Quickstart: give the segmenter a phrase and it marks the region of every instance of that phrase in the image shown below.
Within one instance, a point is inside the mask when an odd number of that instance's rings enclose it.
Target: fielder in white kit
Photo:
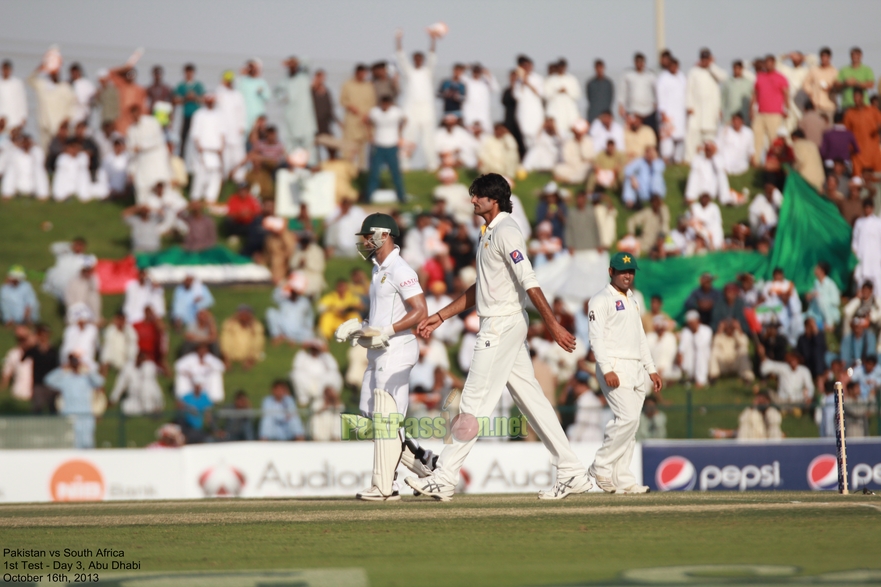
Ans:
[[[569,353],[575,349],[575,338],[558,323],[539,286],[529,259],[525,255],[525,241],[516,222],[510,215],[512,208],[510,186],[505,178],[497,174],[487,174],[476,178],[469,190],[474,210],[485,222],[477,249],[477,281],[465,293],[419,325],[416,333],[426,338],[446,320],[476,306],[480,324],[472,363],[461,395],[460,416],[479,418],[490,416],[506,385],[518,406],[551,454],[551,462],[557,469],[557,480],[553,488],[539,493],[539,499],[562,499],[572,493],[582,493],[592,488],[586,469],[571,449],[555,412],[536,380],[526,341],[527,328],[526,297],[531,300],[555,341]],[[457,440],[454,423],[452,444],[445,446],[431,475],[423,478],[409,477],[405,481],[416,493],[449,502],[458,483],[460,469],[477,439],[476,435],[467,440]]]
[[[417,475],[429,475],[434,458],[431,453],[420,448],[414,440],[405,438],[402,425],[408,409],[410,372],[419,357],[418,343],[411,329],[427,316],[426,301],[416,273],[400,256],[400,249],[393,241],[399,234],[399,227],[390,215],[375,213],[366,217],[358,234],[364,240],[359,245],[359,253],[374,264],[371,281],[369,319],[363,323],[357,319],[348,320],[335,331],[335,339],[340,342],[347,340],[368,348],[368,366],[363,378],[359,408],[362,415],[377,422],[380,417],[382,432],[374,431],[374,468],[371,487],[357,494],[358,500],[387,501],[400,499],[395,480],[397,466],[401,462]]]
[[[631,289],[637,267],[636,261],[630,253],[619,252],[612,257],[609,271],[611,283],[590,299],[588,310],[590,346],[596,357],[597,375],[602,391],[615,418],[607,424],[603,444],[589,470],[600,488],[609,493],[648,493],[648,487],[639,485],[630,469],[639,422],[647,388],[645,372],[647,371],[656,393],[662,389],[662,382],[650,354],[639,308]]]

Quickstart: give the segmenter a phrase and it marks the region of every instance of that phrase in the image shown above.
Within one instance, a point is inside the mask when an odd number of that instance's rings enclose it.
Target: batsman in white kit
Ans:
[[[598,451],[590,470],[599,487],[609,493],[648,493],[649,487],[638,484],[630,469],[636,436],[647,388],[647,371],[655,393],[662,389],[662,381],[653,362],[642,323],[640,310],[631,289],[637,268],[636,259],[629,253],[619,252],[611,258],[609,271],[611,283],[590,299],[588,311],[590,345],[596,357],[597,379],[615,418],[606,427],[603,445]]]
[[[477,281],[465,293],[419,325],[417,333],[426,338],[446,320],[476,306],[480,324],[472,362],[461,396],[459,419],[464,416],[478,418],[490,417],[506,385],[514,401],[551,454],[551,461],[558,471],[554,488],[539,492],[539,499],[562,499],[570,494],[586,492],[593,487],[586,470],[572,450],[553,408],[536,380],[526,341],[528,322],[525,299],[530,298],[556,343],[568,352],[575,350],[575,338],[558,323],[540,288],[527,255],[525,241],[515,220],[510,214],[512,207],[510,186],[503,176],[491,173],[478,177],[469,189],[474,210],[485,222],[477,249]],[[477,437],[457,439],[454,424],[453,441],[444,448],[431,475],[423,478],[410,477],[405,480],[415,493],[443,501],[450,500],[458,483],[460,470]]]
[[[382,422],[384,431],[374,430],[374,463],[371,487],[357,494],[358,499],[372,501],[400,500],[396,480],[396,469],[401,462],[417,475],[429,475],[435,458],[431,452],[421,449],[415,441],[404,436],[403,421],[408,409],[410,372],[419,357],[418,343],[412,329],[427,316],[426,301],[416,273],[400,256],[400,249],[393,240],[401,234],[392,216],[376,212],[366,217],[358,234],[363,239],[359,246],[360,255],[374,264],[371,281],[369,319],[363,323],[357,319],[348,320],[336,330],[335,337],[338,342],[350,341],[352,345],[359,344],[368,349],[368,365],[362,384],[359,409],[362,416]]]

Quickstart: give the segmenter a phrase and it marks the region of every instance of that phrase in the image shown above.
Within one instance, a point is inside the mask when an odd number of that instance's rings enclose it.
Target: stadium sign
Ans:
[[[656,441],[644,443],[642,447],[644,481],[651,489],[663,491],[714,490],[831,490],[837,488],[838,472],[835,443],[831,438],[775,441]],[[881,439],[855,439],[848,439],[848,475],[852,491],[867,487],[871,489],[881,489]]]

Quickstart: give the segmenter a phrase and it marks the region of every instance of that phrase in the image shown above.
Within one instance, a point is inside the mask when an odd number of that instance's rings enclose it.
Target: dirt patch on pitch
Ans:
[[[215,525],[267,523],[308,523],[365,522],[388,519],[390,513],[398,520],[449,519],[507,517],[576,516],[654,514],[711,513],[754,511],[777,511],[814,510],[851,508],[858,504],[844,502],[706,504],[674,505],[613,505],[557,507],[551,506],[513,507],[458,508],[453,504],[420,503],[418,507],[408,507],[419,502],[405,501],[367,509],[354,508],[340,509],[311,509],[307,511],[253,511],[246,502],[235,502],[235,510],[251,510],[222,512],[210,511],[188,512],[180,511],[130,514],[44,515],[0,517],[0,528],[52,527],[104,527],[170,525]],[[342,502],[336,501],[327,505],[340,506]],[[279,506],[285,502],[277,502],[271,505]],[[225,502],[227,509],[233,504]]]

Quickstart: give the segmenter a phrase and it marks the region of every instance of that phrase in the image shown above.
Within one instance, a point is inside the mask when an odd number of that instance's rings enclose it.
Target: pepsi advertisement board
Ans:
[[[838,490],[838,469],[834,439],[814,439],[763,441],[710,440],[704,441],[650,441],[642,443],[643,465],[643,482],[654,491],[767,490]],[[849,490],[854,492],[863,488],[881,489],[881,438],[847,439],[847,471]]]

